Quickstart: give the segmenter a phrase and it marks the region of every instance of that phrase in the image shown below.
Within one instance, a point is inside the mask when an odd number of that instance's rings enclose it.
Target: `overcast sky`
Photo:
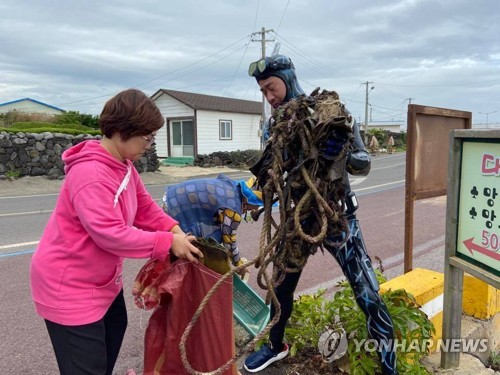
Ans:
[[[406,120],[407,103],[471,111],[474,123],[500,123],[500,1],[496,0],[225,0],[140,0],[71,0],[67,1],[33,0],[3,0],[0,4],[0,103],[27,97],[68,110],[99,115],[105,101],[121,90],[135,86],[152,96],[159,88],[259,101],[261,96],[254,79],[247,75],[248,64],[261,57],[260,35],[251,35],[263,28],[275,30],[266,34],[266,38],[276,40],[265,44],[269,55],[280,42],[280,52],[292,58],[302,87],[307,94],[317,87],[337,91],[357,118],[364,120],[366,83],[375,88],[369,94],[372,121]]]

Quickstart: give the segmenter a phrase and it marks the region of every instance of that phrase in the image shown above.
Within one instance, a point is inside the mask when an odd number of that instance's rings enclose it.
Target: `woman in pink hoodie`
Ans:
[[[122,270],[124,258],[148,258],[165,260],[170,252],[177,256],[194,262],[203,254],[190,243],[196,238],[185,234],[176,221],[164,213],[146,190],[133,164],[152,146],[156,132],[165,124],[161,113],[153,101],[139,90],[130,89],[119,93],[105,104],[99,122],[103,137],[101,141],[91,140],[82,142],[63,153],[66,177],[54,210],[32,259],[30,272],[32,294],[37,313],[44,318],[54,349],[61,374],[111,374],[121,346],[127,323],[127,313],[123,295]]]

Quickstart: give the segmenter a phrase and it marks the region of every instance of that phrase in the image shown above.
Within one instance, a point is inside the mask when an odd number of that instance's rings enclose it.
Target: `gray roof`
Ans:
[[[172,97],[190,107],[196,110],[202,110],[215,111],[239,113],[256,114],[262,114],[262,103],[260,102],[223,97],[177,91],[164,89],[160,89],[152,96],[153,100],[160,96],[161,92]]]

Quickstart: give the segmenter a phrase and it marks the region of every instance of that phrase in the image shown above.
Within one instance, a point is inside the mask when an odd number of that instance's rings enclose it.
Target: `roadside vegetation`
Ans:
[[[294,309],[285,332],[286,339],[290,346],[290,356],[282,361],[286,368],[285,373],[336,375],[343,374],[349,368],[349,373],[359,375],[373,375],[381,373],[380,363],[376,351],[364,351],[365,345],[360,348],[359,342],[365,342],[369,339],[366,324],[366,319],[356,302],[350,285],[345,281],[340,283],[333,297],[328,297],[323,289],[312,295],[302,295],[294,301]],[[402,290],[390,290],[381,296],[387,306],[393,320],[395,331],[395,335],[398,341],[403,340],[424,342],[428,341],[435,332],[434,326],[425,313],[421,311],[413,296]],[[429,348],[397,346],[397,366],[400,374],[430,374],[420,362],[429,353]],[[321,335],[328,331],[345,333],[348,345],[346,354],[338,360],[330,362],[320,353],[319,344]],[[340,340],[336,342],[328,342],[328,349],[334,353]],[[377,270],[377,278],[380,283],[386,282],[386,278]],[[267,341],[261,340],[259,346]]]
[[[47,116],[36,114],[29,114],[10,112],[4,114],[0,114],[0,131],[5,131],[10,133],[27,132],[33,133],[54,132],[73,135],[84,134],[96,135],[100,134],[98,122],[98,116],[94,116],[86,114],[80,114],[79,112],[69,111],[60,115],[52,116]]]

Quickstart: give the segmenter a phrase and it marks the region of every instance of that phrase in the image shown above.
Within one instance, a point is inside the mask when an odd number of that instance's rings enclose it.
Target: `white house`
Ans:
[[[36,100],[29,98],[20,99],[0,104],[0,113],[17,112],[21,113],[34,114],[48,115],[52,116],[55,115],[59,115],[65,112],[64,110],[59,108]]]
[[[396,133],[400,133],[403,125],[403,123],[399,121],[372,121],[368,122],[368,130],[375,129],[379,129]],[[365,124],[363,121],[360,126],[360,129],[365,130]]]
[[[158,132],[156,138],[156,149],[159,157],[172,157],[195,156],[199,154],[208,154],[219,151],[230,151],[256,149],[260,149],[260,123],[263,103],[259,102],[169,90],[161,89],[151,96],[165,118],[165,124]]]

